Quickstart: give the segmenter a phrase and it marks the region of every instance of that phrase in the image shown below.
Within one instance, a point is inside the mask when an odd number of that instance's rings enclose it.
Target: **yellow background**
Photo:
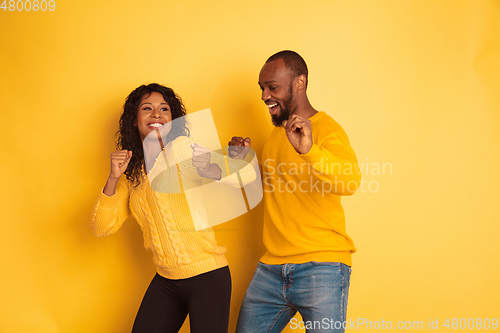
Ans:
[[[89,226],[93,204],[109,173],[109,155],[114,149],[114,135],[125,96],[142,83],[158,82],[175,88],[191,112],[211,107],[223,145],[234,135],[251,136],[254,148],[259,154],[272,127],[257,84],[258,72],[268,56],[282,49],[294,49],[304,57],[310,69],[309,97],[314,107],[329,113],[345,128],[360,162],[371,167],[362,175],[367,182],[376,181],[379,186],[377,193],[366,191],[344,199],[348,230],[359,251],[354,255],[348,317],[379,321],[423,321],[427,331],[428,321],[439,318],[440,330],[446,318],[500,318],[499,212],[500,190],[500,0],[443,0],[285,1],[57,1],[54,12],[0,12],[0,129],[2,165],[0,256],[0,332],[130,332],[138,306],[154,271],[151,254],[143,250],[141,230],[131,218],[116,235],[101,240],[94,237]],[[216,227],[218,241],[227,247],[233,281],[230,333],[234,330],[240,304],[261,253],[262,204],[250,213]],[[393,172],[374,175],[373,163],[390,163]],[[181,332],[190,332],[187,323]]]

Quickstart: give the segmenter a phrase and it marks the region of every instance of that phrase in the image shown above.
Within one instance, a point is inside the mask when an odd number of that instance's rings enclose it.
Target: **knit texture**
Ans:
[[[95,205],[91,226],[94,233],[97,237],[109,236],[117,232],[127,218],[131,215],[136,219],[143,232],[145,248],[153,253],[153,260],[160,275],[172,279],[184,279],[223,267],[228,264],[225,256],[226,248],[218,245],[212,228],[195,231],[193,218],[183,188],[190,188],[195,192],[203,182],[210,181],[199,176],[191,161],[192,155],[192,140],[187,137],[180,137],[167,145],[158,158],[153,168],[148,175],[144,174],[140,184],[136,187],[131,186],[124,176],[120,178],[114,195],[108,196],[101,192]],[[221,181],[239,187],[239,181],[234,171],[238,169],[241,177],[246,184],[256,178],[256,173],[251,166],[243,161],[232,161],[234,170],[225,169]],[[196,205],[193,215],[197,219],[206,219],[202,201]],[[212,152],[211,163],[215,160],[224,161],[224,156]],[[154,176],[152,182],[154,190],[152,190],[148,176]]]

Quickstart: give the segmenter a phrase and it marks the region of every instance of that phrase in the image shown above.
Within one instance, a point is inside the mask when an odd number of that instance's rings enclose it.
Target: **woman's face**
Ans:
[[[157,92],[153,92],[149,95],[147,94],[143,96],[137,111],[137,118],[136,122],[142,142],[145,138],[145,137],[154,130],[162,128],[165,124],[171,122],[172,116],[170,107],[166,102],[161,94]],[[161,130],[162,135],[166,135],[165,131]]]

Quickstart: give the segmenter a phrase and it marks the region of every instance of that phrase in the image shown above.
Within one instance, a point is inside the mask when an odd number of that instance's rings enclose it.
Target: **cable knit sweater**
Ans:
[[[157,267],[157,272],[164,277],[172,279],[184,279],[223,267],[228,264],[224,255],[226,248],[218,245],[212,227],[196,231],[193,219],[200,220],[206,219],[202,202],[198,204],[191,215],[184,189],[192,189],[196,193],[197,189],[207,179],[200,177],[191,162],[192,152],[190,145],[193,141],[187,137],[179,137],[168,144],[157,159],[154,168],[148,173],[152,178],[157,170],[164,170],[161,173],[157,172],[155,177],[151,182],[156,190],[152,190],[148,176],[144,172],[140,184],[134,188],[124,177],[120,178],[114,195],[108,196],[101,192],[95,205],[91,226],[96,237],[104,237],[115,233],[130,215],[134,216],[143,231],[145,249],[153,252],[153,260]],[[243,183],[248,183],[256,178],[255,170],[244,161],[227,164],[223,156],[212,152],[211,161],[226,167],[227,176],[223,175],[221,181],[236,186],[240,185],[235,171],[239,171]],[[164,168],[167,160],[174,161],[180,168]],[[154,185],[158,183],[163,184],[163,188]]]

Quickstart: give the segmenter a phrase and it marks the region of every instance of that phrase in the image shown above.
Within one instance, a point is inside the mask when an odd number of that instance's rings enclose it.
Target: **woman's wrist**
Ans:
[[[111,176],[109,176],[106,183],[104,188],[103,189],[103,193],[108,196],[111,196],[115,194],[117,185],[119,178],[115,178]]]
[[[198,174],[202,177],[208,178],[211,179],[220,180],[222,172],[220,168],[217,164],[213,163],[211,163],[207,168],[201,169],[202,168],[197,168]]]

